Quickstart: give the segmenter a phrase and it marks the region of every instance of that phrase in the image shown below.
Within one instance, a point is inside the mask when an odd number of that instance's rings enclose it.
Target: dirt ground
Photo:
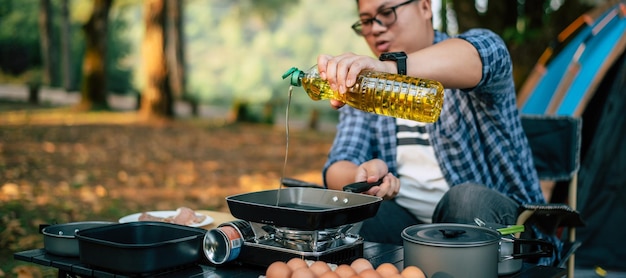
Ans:
[[[50,275],[49,270],[33,269],[32,265],[13,261],[12,253],[24,250],[43,247],[42,235],[38,233],[38,224],[93,220],[106,220],[117,221],[120,217],[137,212],[153,210],[173,210],[181,206],[197,209],[229,211],[224,198],[232,194],[278,188],[280,179],[283,175],[321,184],[321,170],[333,138],[333,132],[290,128],[287,163],[284,168],[287,139],[285,125],[228,124],[224,121],[196,119],[186,119],[150,124],[140,121],[134,112],[106,112],[76,113],[67,108],[53,108],[49,109],[14,103],[1,103],[0,110],[0,251],[0,277],[37,277]]]

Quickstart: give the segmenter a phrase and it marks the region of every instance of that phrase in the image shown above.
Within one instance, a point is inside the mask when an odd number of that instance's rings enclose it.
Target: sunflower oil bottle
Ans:
[[[332,99],[338,100],[362,111],[388,116],[428,123],[433,123],[438,119],[443,105],[444,88],[440,82],[403,75],[369,71],[363,71],[358,75],[356,83],[343,94],[330,89],[329,83],[321,78],[316,65],[306,72],[300,70],[294,67],[287,71],[282,77],[284,79],[290,76],[290,83],[294,86],[301,86],[313,101]]]

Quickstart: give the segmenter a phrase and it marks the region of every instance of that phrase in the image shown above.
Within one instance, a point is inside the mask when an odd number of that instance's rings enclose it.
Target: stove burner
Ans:
[[[352,228],[352,225],[344,225],[344,226],[317,231],[305,231],[284,227],[274,228],[274,240],[281,244],[285,247],[293,250],[315,252],[326,250],[349,243],[345,240],[350,235],[345,233]]]
[[[344,225],[337,227],[311,231],[303,230],[287,227],[278,227],[259,223],[249,222],[252,229],[255,235],[254,239],[245,241],[237,261],[266,267],[273,262],[277,260],[287,261],[291,258],[296,257],[312,260],[321,260],[331,263],[339,264],[352,262],[353,260],[362,256],[363,252],[363,239],[357,234],[362,224],[358,223]]]

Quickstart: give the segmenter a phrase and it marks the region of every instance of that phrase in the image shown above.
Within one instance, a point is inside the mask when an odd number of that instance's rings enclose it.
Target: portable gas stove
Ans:
[[[349,263],[363,256],[363,239],[358,235],[362,221],[375,215],[383,198],[352,192],[315,188],[293,187],[289,188],[246,193],[230,196],[226,198],[231,214],[239,220],[232,225],[240,232],[234,232],[234,227],[223,227],[223,231],[209,232],[204,246],[208,259],[218,263],[231,260],[266,267],[278,260],[286,261],[295,257],[311,260],[319,260],[335,264]],[[377,183],[365,184],[370,187]]]
[[[322,261],[335,264],[341,264],[350,263],[356,259],[363,256],[363,239],[357,234],[361,223],[343,225],[339,227],[313,231],[308,231],[285,227],[277,227],[265,224],[251,222],[242,220],[222,224],[221,227],[228,226],[236,228],[243,241],[234,260],[234,262],[266,267],[276,261],[287,261],[293,258],[299,258],[307,260]]]
[[[358,258],[363,256],[363,239],[357,234],[362,223],[349,224],[338,227],[314,231],[308,231],[284,227],[277,227],[258,223],[248,222],[254,234],[254,238],[244,236],[245,239],[239,255],[235,260],[238,262],[266,267],[278,260],[287,261],[292,258],[297,257],[307,260],[324,261],[328,263],[339,264],[349,263]]]

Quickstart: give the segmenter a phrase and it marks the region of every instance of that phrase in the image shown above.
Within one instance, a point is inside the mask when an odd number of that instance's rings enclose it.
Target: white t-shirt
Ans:
[[[432,215],[435,207],[443,195],[450,188],[444,178],[434,153],[434,149],[429,142],[429,136],[427,132],[425,123],[402,119],[396,119],[398,145],[397,152],[398,174],[401,184],[399,192],[396,198],[396,202],[401,206],[406,208],[420,220],[426,223],[432,223]]]

